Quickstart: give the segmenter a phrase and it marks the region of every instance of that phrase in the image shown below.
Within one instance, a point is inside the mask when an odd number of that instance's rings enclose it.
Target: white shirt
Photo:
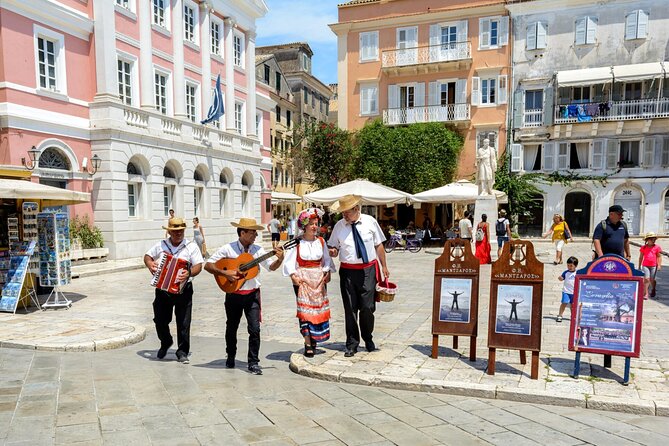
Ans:
[[[322,269],[325,273],[326,271],[337,272],[333,261],[327,249],[324,250],[320,239],[316,238],[314,241],[300,240],[299,247],[300,258],[304,260],[321,260]],[[295,272],[298,266],[297,261],[297,248],[294,248],[287,251],[286,252],[283,264],[283,276],[289,276]]]
[[[568,269],[561,274],[564,280],[563,285],[563,292],[570,294],[574,294],[574,290],[575,280],[576,271],[571,272]]]
[[[344,218],[336,223],[327,244],[339,250],[339,261],[346,263],[363,263],[363,261],[357,257],[355,247],[351,226]],[[371,262],[377,258],[375,247],[383,243],[386,239],[378,223],[374,217],[365,214],[361,214],[356,227],[364,243],[369,261]]]
[[[459,222],[460,237],[463,238],[472,238],[472,225],[471,221],[467,218],[462,218]]]
[[[244,250],[243,246],[237,239],[237,241],[221,246],[207,261],[207,263],[215,263],[219,260],[224,258],[231,259],[237,258]],[[247,280],[239,290],[251,290],[260,288],[261,284],[257,277],[255,278]],[[248,253],[252,255],[254,259],[262,256],[267,253],[261,246],[253,244],[248,248]],[[270,266],[274,261],[271,257],[258,264],[270,272]]]
[[[189,241],[184,238],[180,244],[176,247],[171,244],[169,238],[161,241],[148,250],[145,254],[151,257],[154,261],[157,260],[162,252],[166,252],[180,259],[187,260],[193,266],[200,264],[204,262],[201,252],[197,244]],[[189,277],[189,281],[192,281],[193,277]]]

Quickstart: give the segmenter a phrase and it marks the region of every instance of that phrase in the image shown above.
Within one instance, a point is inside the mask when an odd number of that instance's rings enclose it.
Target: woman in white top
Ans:
[[[328,340],[330,336],[329,324],[330,314],[329,302],[326,285],[330,280],[332,272],[336,271],[334,264],[325,246],[325,242],[322,237],[317,236],[323,211],[316,208],[310,208],[300,213],[297,220],[298,229],[304,232],[296,249],[288,251],[285,257],[283,268],[284,276],[290,276],[297,299],[297,317],[299,321],[300,331],[305,343],[304,356],[313,358],[317,342],[322,342]]]

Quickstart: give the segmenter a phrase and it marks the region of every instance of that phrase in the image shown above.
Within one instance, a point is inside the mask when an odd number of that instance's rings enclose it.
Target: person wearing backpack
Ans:
[[[480,264],[491,264],[491,259],[490,253],[491,249],[490,245],[489,226],[491,226],[487,222],[487,214],[481,214],[481,222],[477,226],[475,234],[476,244],[475,257],[480,260]]]
[[[499,217],[496,221],[495,226],[498,248],[498,259],[501,255],[504,243],[508,243],[510,239],[511,234],[510,227],[510,222],[506,217],[507,213],[503,208],[499,212]]]
[[[626,211],[619,205],[614,205],[609,208],[609,216],[599,224],[595,228],[593,235],[593,244],[596,258],[608,254],[615,254],[625,258],[630,262],[631,256],[630,251],[629,234],[627,226],[623,220],[623,213]]]

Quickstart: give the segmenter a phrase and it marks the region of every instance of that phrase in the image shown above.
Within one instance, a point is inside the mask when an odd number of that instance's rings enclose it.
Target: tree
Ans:
[[[544,176],[541,174],[532,174],[532,173],[520,175],[510,173],[510,157],[507,151],[505,152],[498,163],[499,167],[495,175],[495,181],[494,185],[495,189],[505,192],[508,197],[510,215],[529,215],[533,209],[539,206],[536,197],[542,195],[542,191],[536,186],[537,182],[543,181]]]
[[[305,150],[303,155],[305,159],[304,164],[313,177],[314,184],[319,188],[326,188],[349,180],[353,158],[353,149],[350,134],[345,130],[340,129],[333,124],[321,122],[317,124],[307,124],[304,129]]]
[[[455,131],[439,123],[422,123],[399,127],[387,127],[378,119],[365,125],[355,136],[355,161],[352,167],[353,176],[363,178],[411,193],[416,193],[451,182],[456,171],[458,158],[463,145],[463,138]]]

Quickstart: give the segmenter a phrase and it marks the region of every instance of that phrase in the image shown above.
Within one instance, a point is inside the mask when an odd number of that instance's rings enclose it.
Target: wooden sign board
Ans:
[[[470,241],[461,239],[454,239],[446,242],[441,256],[435,259],[435,264],[433,298],[432,333],[433,337],[432,352],[432,358],[438,357],[438,335],[454,335],[453,348],[458,348],[458,336],[470,336],[470,361],[476,361],[476,341],[478,325],[478,310],[480,261],[473,254]]]
[[[525,364],[525,350],[532,351],[531,379],[538,379],[538,363],[541,344],[542,305],[544,264],[537,260],[531,241],[513,240],[504,245],[501,257],[492,264],[490,295],[488,337],[489,357],[488,374],[493,375],[495,371],[495,354],[497,348],[520,350],[521,363]]]

